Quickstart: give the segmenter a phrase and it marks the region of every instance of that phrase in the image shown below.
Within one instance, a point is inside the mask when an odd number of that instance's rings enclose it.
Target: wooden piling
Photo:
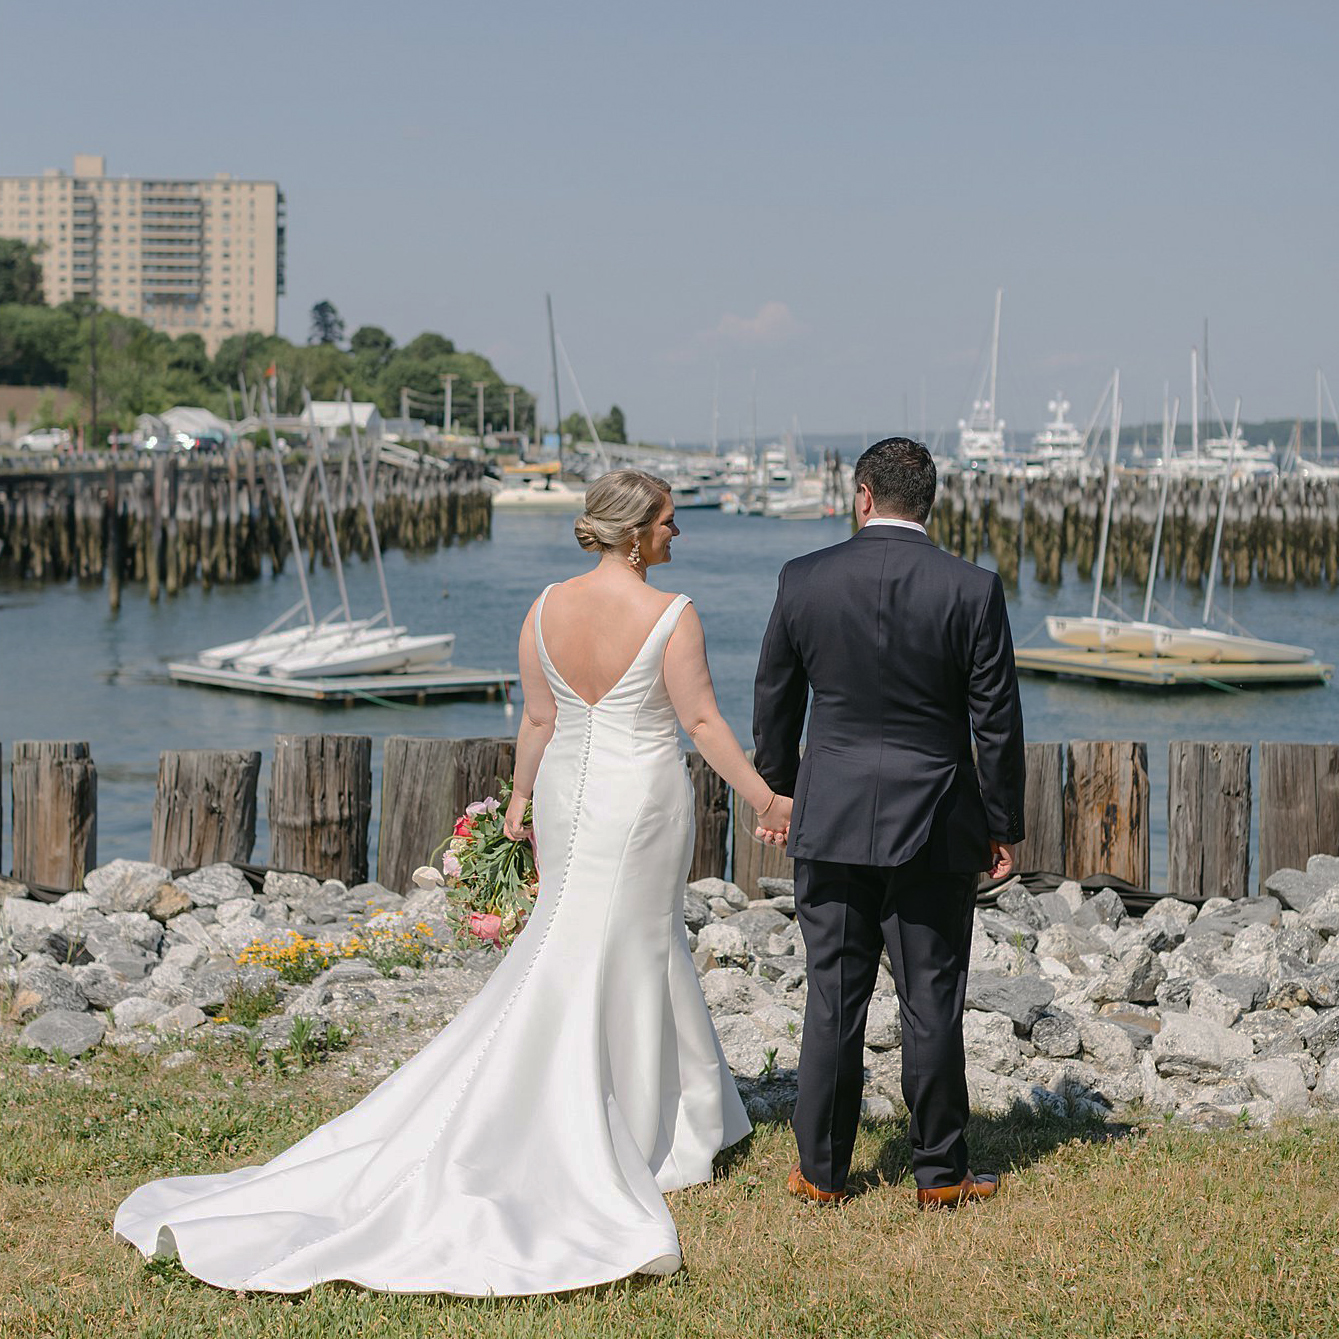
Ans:
[[[1304,868],[1311,854],[1339,854],[1339,743],[1318,744],[1265,742],[1260,745],[1259,879],[1262,892],[1265,880],[1280,868]]]
[[[85,874],[96,865],[97,795],[95,766],[87,742],[22,741],[14,743],[11,771],[13,878],[47,889],[81,890]]]
[[[256,834],[258,780],[261,756],[258,751],[230,750],[162,751],[152,819],[151,861],[169,869],[195,869],[217,862],[250,862]]]
[[[1251,816],[1251,749],[1249,744],[1173,741],[1169,746],[1168,817],[1168,894],[1191,901],[1220,896],[1239,899],[1248,893]]]
[[[1077,741],[1068,745],[1065,793],[1065,872],[1069,878],[1086,878],[1102,874],[1114,875],[1144,889],[1149,886],[1150,872],[1149,834],[1149,793],[1146,745],[1140,742]]]
[[[1027,835],[1016,851],[1017,870],[1061,872],[1065,870],[1064,818],[1065,814],[1063,759],[1063,746],[1059,743],[1034,743],[1025,745],[1026,763],[1026,784],[1024,808],[1024,830]]]
[[[730,788],[696,751],[686,753],[686,762],[694,793],[695,840],[693,858],[688,877],[690,882],[706,877],[724,877],[727,869],[730,831]]]
[[[276,869],[305,873],[321,879],[336,878],[350,885],[366,881],[368,874],[368,836],[371,808],[371,739],[366,736],[328,734],[324,735],[282,735],[276,736],[267,807],[271,837],[270,865]]]

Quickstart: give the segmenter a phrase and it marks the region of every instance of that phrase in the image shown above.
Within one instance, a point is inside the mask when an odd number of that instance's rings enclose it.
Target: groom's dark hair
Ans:
[[[925,522],[929,515],[936,495],[937,473],[932,457],[923,445],[905,437],[893,437],[876,442],[860,456],[854,469],[854,482],[857,487],[864,485],[869,488],[877,511],[880,515]]]

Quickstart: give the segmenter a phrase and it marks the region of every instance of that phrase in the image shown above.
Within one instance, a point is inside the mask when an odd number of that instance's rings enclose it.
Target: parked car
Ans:
[[[67,448],[72,444],[69,433],[63,429],[55,428],[44,428],[35,430],[20,437],[16,445],[20,451],[51,452]]]

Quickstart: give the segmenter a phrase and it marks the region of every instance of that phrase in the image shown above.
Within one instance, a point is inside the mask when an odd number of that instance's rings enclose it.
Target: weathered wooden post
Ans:
[[[732,796],[733,828],[733,855],[730,880],[738,885],[750,898],[758,898],[764,895],[758,884],[759,877],[774,877],[794,879],[794,865],[782,847],[774,847],[760,842],[753,837],[758,820],[756,811],[735,792]],[[754,750],[747,750],[747,756],[752,760]]]
[[[1139,742],[1077,741],[1068,745],[1065,793],[1065,874],[1072,879],[1101,874],[1113,875],[1142,888],[1148,888],[1150,875],[1149,834],[1149,791],[1146,744]]]
[[[1279,868],[1304,868],[1311,854],[1339,854],[1339,744],[1265,743],[1260,744],[1260,885]]]
[[[1024,808],[1024,830],[1027,835],[1017,850],[1017,870],[1060,872],[1065,871],[1063,749],[1061,743],[1034,743],[1026,745],[1026,786]]]
[[[450,835],[454,823],[470,802],[497,795],[499,779],[510,779],[515,767],[515,740],[506,738],[439,739],[395,736],[385,740],[382,771],[382,794],[378,841],[377,880],[395,893],[409,890],[412,870],[427,863],[435,849]]]
[[[74,890],[82,888],[85,874],[96,865],[96,828],[97,806],[96,771],[87,742],[22,741],[14,743],[11,776],[13,855],[13,876],[19,881],[51,889]]]
[[[1214,896],[1237,898],[1247,896],[1250,853],[1251,803],[1251,749],[1249,744],[1173,741],[1169,746],[1168,801],[1168,893],[1175,897],[1195,901]]]
[[[730,830],[730,790],[727,784],[710,768],[696,751],[686,753],[686,761],[694,792],[695,841],[693,858],[688,877],[690,882],[706,877],[724,877],[726,871]]]
[[[335,878],[352,885],[366,881],[368,874],[368,834],[371,806],[371,740],[368,736],[332,735],[277,735],[267,805],[271,839],[270,865],[275,869],[305,873],[321,879]]]
[[[151,861],[172,870],[197,868],[220,861],[249,862],[253,853],[256,829],[258,780],[261,754],[257,751],[231,750],[162,751],[152,818]]]

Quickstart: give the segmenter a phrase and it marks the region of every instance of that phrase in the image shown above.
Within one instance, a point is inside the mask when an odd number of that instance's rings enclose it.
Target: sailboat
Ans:
[[[1003,463],[1010,459],[1005,443],[1004,420],[996,417],[996,406],[1002,289],[996,289],[990,358],[986,385],[979,388],[968,417],[959,421],[959,459],[971,469],[982,469]]]

